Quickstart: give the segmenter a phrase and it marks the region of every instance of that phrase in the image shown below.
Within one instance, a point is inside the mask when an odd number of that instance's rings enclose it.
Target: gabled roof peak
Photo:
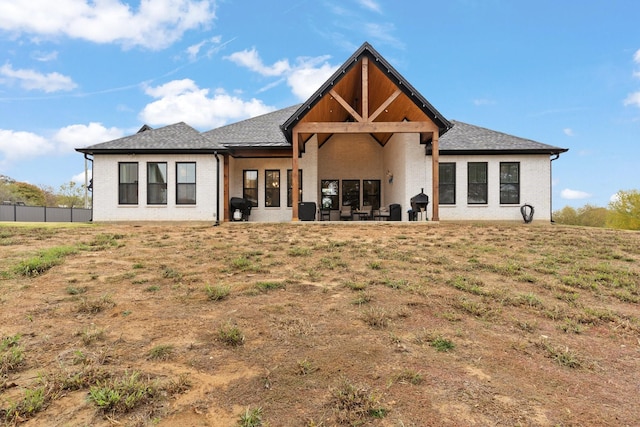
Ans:
[[[311,121],[332,121],[336,122],[345,121],[350,118],[335,113],[335,109],[327,107],[325,98],[333,99],[331,93],[338,92],[342,99],[342,105],[348,104],[350,108],[361,114],[361,109],[370,108],[365,114],[377,112],[376,109],[384,105],[386,114],[393,109],[398,102],[402,102],[402,108],[397,108],[397,115],[391,114],[387,116],[379,115],[378,121],[399,122],[405,120],[413,121],[417,120],[422,121],[425,116],[438,127],[440,134],[444,134],[451,126],[450,122],[438,111],[379,53],[375,50],[371,44],[365,41],[304,104],[280,127],[288,140],[292,141],[292,128],[302,122],[306,115],[320,103],[325,110],[329,110],[333,113],[329,119],[327,111],[325,111],[323,120],[317,120],[316,113]],[[365,57],[369,59],[366,71],[358,72],[353,68],[359,66]],[[385,104],[398,90],[401,94],[391,105]],[[405,110],[413,111],[413,117],[401,116]],[[367,106],[362,105],[365,95],[368,102]],[[364,65],[360,65],[359,71],[363,70]],[[362,91],[369,90],[366,94]]]

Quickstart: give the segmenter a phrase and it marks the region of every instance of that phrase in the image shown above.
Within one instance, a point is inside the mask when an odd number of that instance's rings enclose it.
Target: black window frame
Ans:
[[[488,204],[488,162],[469,162],[467,169],[467,181],[468,185],[467,192],[467,203],[473,205],[484,205]],[[476,171],[471,172],[473,167],[484,166],[484,173],[480,174]],[[484,196],[484,198],[480,197]]]
[[[167,205],[167,187],[168,169],[167,162],[147,162],[147,205]],[[157,178],[156,173],[151,171],[155,164],[159,168],[164,165],[164,182],[155,182]]]
[[[139,162],[118,162],[118,205],[139,205],[139,190],[138,186],[139,180]],[[123,181],[123,166],[135,166],[135,179],[132,181]]]
[[[520,162],[500,162],[500,204],[520,204]],[[513,178],[514,173],[503,170],[503,167],[508,167],[510,168],[515,167],[515,178]]]
[[[339,186],[340,182],[336,179],[322,179],[321,182],[321,209],[340,210],[339,199]]]
[[[439,164],[439,205],[456,205],[456,162],[444,162]],[[447,168],[451,168],[453,170],[446,171]]]
[[[287,169],[287,207],[292,207],[292,190],[293,186],[292,177],[292,169]],[[300,203],[303,199],[303,174],[302,169],[298,169],[298,175],[299,173],[298,182],[298,189],[299,193],[298,200]]]
[[[243,172],[243,198],[249,202],[250,206],[254,207],[258,206],[259,173],[257,169],[244,169]],[[247,186],[247,173],[255,173],[255,186]]]
[[[195,205],[197,202],[197,167],[196,162],[176,162],[176,205]],[[185,178],[181,177],[180,166],[189,166],[193,165],[193,181],[189,180],[189,175]],[[186,191],[192,194],[192,197],[184,197]]]
[[[362,181],[362,202],[365,207],[371,205],[373,210],[379,210],[381,203],[381,180],[370,179],[366,179]]]
[[[265,181],[264,185],[265,193],[265,207],[280,207],[280,198],[281,200],[280,191],[280,169],[265,169]],[[276,181],[273,177],[277,177]],[[275,186],[272,184],[276,184]]]
[[[361,181],[358,179],[347,179],[342,181],[342,201],[341,206],[346,206],[350,205],[353,210],[360,210],[360,203]],[[356,189],[351,189],[346,186],[351,184],[356,184]]]

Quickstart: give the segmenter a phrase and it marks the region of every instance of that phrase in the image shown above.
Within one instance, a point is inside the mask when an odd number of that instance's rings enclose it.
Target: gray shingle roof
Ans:
[[[300,106],[299,104],[238,122],[217,128],[203,133],[204,136],[213,142],[230,148],[261,147],[290,147],[291,145],[286,139],[280,127],[280,125],[290,118]]]
[[[156,129],[145,130],[133,135],[79,149],[77,151],[86,153],[171,152],[211,152],[237,148],[272,148],[291,147],[279,126],[287,120],[297,111],[300,105],[295,105],[290,107],[221,127],[202,133],[182,122]],[[457,121],[451,121],[453,127],[439,138],[439,150],[441,154],[493,154],[508,153],[553,154],[564,152],[568,150],[553,146]]]
[[[513,152],[526,153],[554,154],[567,151],[567,149],[557,147],[503,133],[457,121],[452,120],[453,127],[445,134],[439,138],[439,149],[440,153],[445,154],[449,153],[453,154],[472,153],[498,154],[504,152],[515,153]]]
[[[86,153],[107,152],[111,153],[126,152],[158,151],[165,152],[183,152],[198,151],[202,152],[225,151],[224,147],[209,139],[195,129],[183,122],[170,125],[156,129],[148,129],[129,136],[97,144],[84,148],[77,149],[77,151]]]

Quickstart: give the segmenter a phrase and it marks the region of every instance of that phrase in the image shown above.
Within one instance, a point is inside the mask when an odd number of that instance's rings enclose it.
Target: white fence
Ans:
[[[2,204],[0,207],[0,221],[29,222],[90,222],[92,219],[92,210],[81,208],[65,208],[37,206],[29,206],[10,204]]]

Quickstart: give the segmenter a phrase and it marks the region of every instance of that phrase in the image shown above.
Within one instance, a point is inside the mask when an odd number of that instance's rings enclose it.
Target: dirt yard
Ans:
[[[339,426],[640,426],[640,233],[546,225],[502,224],[348,223],[252,224],[132,224],[46,227],[16,226],[0,224],[0,422],[25,426]]]

